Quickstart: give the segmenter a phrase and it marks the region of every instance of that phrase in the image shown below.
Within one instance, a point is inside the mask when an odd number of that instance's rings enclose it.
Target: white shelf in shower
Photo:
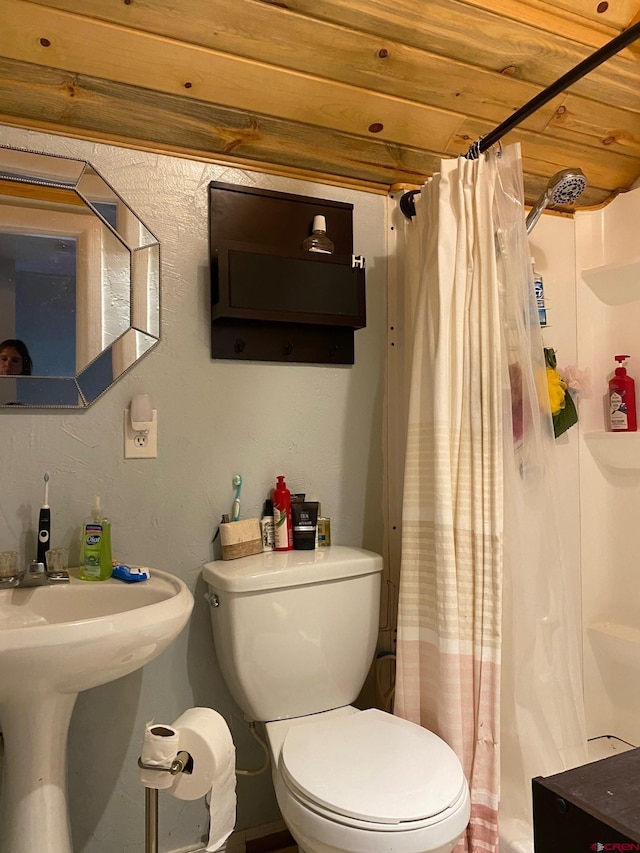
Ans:
[[[640,631],[639,627],[613,622],[601,622],[588,626],[587,631],[592,643],[607,654],[609,661],[616,661],[640,670]]]
[[[607,305],[620,305],[639,300],[640,296],[640,258],[631,261],[611,263],[596,267],[582,270],[582,277],[597,297]]]
[[[611,467],[630,470],[640,470],[640,432],[610,432],[600,431],[598,432],[585,433],[585,440],[596,460]]]

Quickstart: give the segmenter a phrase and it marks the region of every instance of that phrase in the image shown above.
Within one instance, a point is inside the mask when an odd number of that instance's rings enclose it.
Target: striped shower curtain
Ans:
[[[413,257],[405,274],[409,349],[407,356],[408,420],[402,515],[402,550],[400,575],[395,713],[438,733],[458,754],[471,790],[471,818],[467,834],[455,851],[496,851],[498,838],[501,605],[503,554],[503,453],[506,434],[511,442],[509,371],[503,343],[502,290],[494,211],[496,194],[501,194],[500,169],[520,151],[508,149],[499,156],[493,150],[474,162],[462,158],[442,162],[441,171],[426,183],[416,201],[417,216],[407,227],[408,253]]]

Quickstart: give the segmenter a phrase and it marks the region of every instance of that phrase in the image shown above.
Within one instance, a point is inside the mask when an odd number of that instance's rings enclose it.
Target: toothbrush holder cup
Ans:
[[[17,551],[4,551],[0,553],[0,578],[4,578],[16,576],[18,574],[19,554]]]
[[[65,548],[56,548],[50,549],[46,552],[46,570],[48,574],[59,574],[67,571],[68,567],[68,550]]]

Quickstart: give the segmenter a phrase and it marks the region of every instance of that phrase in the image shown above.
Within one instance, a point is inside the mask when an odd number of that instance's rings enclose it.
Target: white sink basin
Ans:
[[[149,580],[130,584],[112,579],[102,582],[85,582],[73,577],[68,585],[0,590],[0,703],[34,692],[42,693],[43,688],[65,693],[75,693],[113,680],[141,667],[162,651],[181,631],[189,617],[193,604],[192,594],[180,579],[164,572],[153,571]]]
[[[5,742],[0,825],[0,849],[5,853],[72,853],[67,811],[66,784],[66,744],[70,717],[78,692],[117,679],[143,666],[163,651],[187,624],[194,600],[184,582],[169,573],[153,570],[149,580],[128,584],[113,579],[102,582],[84,582],[72,576],[70,584],[0,590],[0,722]]]

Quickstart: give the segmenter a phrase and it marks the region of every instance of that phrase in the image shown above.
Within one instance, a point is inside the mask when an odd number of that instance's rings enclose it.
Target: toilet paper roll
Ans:
[[[159,768],[169,768],[176,757],[179,747],[179,734],[177,730],[170,726],[156,724],[150,722],[146,725],[140,758],[143,764]],[[139,767],[139,777],[142,784],[146,787],[158,789],[168,789],[173,785],[175,778],[168,771],[160,772],[156,770]]]
[[[231,834],[235,825],[236,805],[235,747],[228,727],[223,717],[211,708],[196,708],[186,710],[171,726],[178,734],[178,749],[188,752],[194,762],[190,772],[184,772],[175,777],[170,792],[179,799],[192,800],[210,794],[210,830],[207,851],[216,851]]]

